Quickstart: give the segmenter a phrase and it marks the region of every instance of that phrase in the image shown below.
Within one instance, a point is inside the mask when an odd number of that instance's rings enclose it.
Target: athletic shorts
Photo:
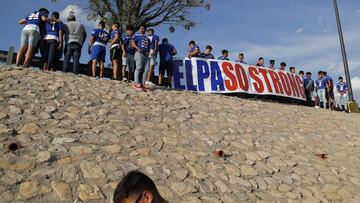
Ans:
[[[27,46],[33,47],[37,47],[40,37],[40,33],[38,31],[32,30],[23,30],[21,34],[21,47],[29,47]]]
[[[112,61],[118,59],[119,61],[122,60],[122,53],[121,53],[122,51],[120,47],[118,46],[116,47],[114,47],[110,49],[110,60]]]
[[[149,61],[150,65],[156,65],[157,61],[157,52],[156,54],[154,50],[151,50],[149,54]]]
[[[105,62],[106,48],[104,46],[96,45],[92,47],[91,58],[91,60],[97,60],[95,61]]]
[[[136,71],[135,70],[135,64],[134,55],[127,54],[126,57],[122,57],[122,64],[123,66],[127,66],[129,71],[132,72]]]
[[[167,61],[169,62],[160,62],[159,70],[159,74],[163,75],[165,74],[165,70],[168,76],[171,75],[172,77],[173,73],[173,62],[171,61]]]

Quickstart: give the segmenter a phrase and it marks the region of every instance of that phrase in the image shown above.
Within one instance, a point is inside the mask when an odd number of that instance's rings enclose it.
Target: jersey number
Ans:
[[[28,18],[30,20],[37,20],[39,16],[39,14],[37,13],[32,13],[34,14],[30,14]]]

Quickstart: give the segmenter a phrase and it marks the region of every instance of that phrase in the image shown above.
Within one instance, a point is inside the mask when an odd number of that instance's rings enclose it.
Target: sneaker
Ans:
[[[153,87],[157,85],[155,84],[154,83],[150,81],[146,81],[145,84],[146,86]]]
[[[132,86],[135,90],[139,91],[143,91],[144,89],[142,85],[140,84],[135,84]]]
[[[125,77],[123,77],[122,80],[122,82],[127,82],[129,80]]]
[[[320,109],[320,106],[315,106],[316,109]]]

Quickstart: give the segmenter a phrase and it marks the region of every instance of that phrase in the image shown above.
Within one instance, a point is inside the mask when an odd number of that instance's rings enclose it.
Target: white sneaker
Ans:
[[[320,106],[315,106],[316,109],[320,109]]]
[[[123,77],[122,81],[125,82],[127,82],[129,80],[125,77]]]
[[[152,87],[157,86],[152,82],[150,81],[146,81],[145,84],[147,86]]]

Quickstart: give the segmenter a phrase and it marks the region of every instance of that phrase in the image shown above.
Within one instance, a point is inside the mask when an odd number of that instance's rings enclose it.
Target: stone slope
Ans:
[[[77,202],[111,202],[112,193],[116,185],[127,171],[138,169],[146,173],[156,182],[162,195],[172,202],[356,202],[360,202],[360,115],[327,111],[299,106],[249,100],[219,95],[209,95],[180,91],[156,90],[152,92],[135,92],[128,83],[106,81],[60,73],[45,73],[27,70],[13,70],[2,66],[0,73],[0,202]],[[22,147],[12,154],[7,148],[7,144],[17,141]],[[223,158],[216,158],[212,156],[213,149],[222,149],[227,156]],[[326,153],[329,157],[323,160],[313,154]]]

